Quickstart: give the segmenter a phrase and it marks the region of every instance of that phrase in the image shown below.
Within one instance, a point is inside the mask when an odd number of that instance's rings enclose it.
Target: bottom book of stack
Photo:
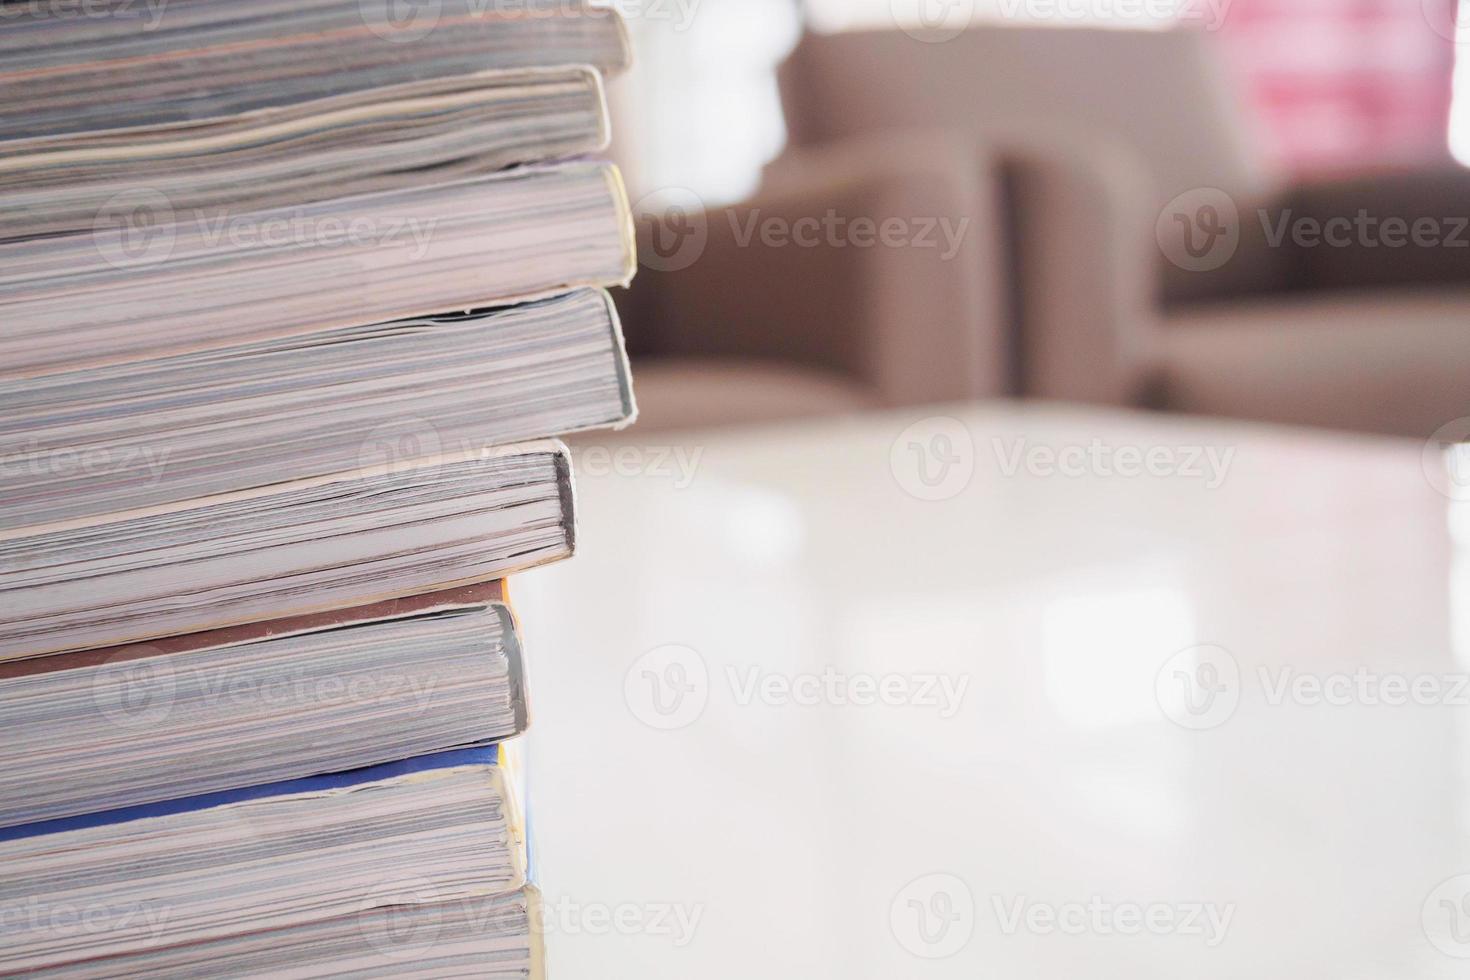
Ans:
[[[498,582],[340,611],[0,665],[0,714],[7,724],[0,760],[0,975],[88,977],[543,976],[538,894],[530,883],[516,740],[528,724],[518,629]]]
[[[501,745],[450,751],[373,767],[8,828],[0,832],[0,900],[6,940],[0,946],[0,972],[40,976],[445,976],[533,977],[542,975],[537,894],[527,881],[525,839],[514,782],[515,758]]]

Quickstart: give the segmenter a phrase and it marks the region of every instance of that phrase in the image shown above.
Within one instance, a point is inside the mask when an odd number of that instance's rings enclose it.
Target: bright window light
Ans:
[[[1450,147],[1455,159],[1470,167],[1470,0],[1460,0],[1456,31],[1457,55],[1454,77],[1454,96],[1451,112],[1450,137]]]

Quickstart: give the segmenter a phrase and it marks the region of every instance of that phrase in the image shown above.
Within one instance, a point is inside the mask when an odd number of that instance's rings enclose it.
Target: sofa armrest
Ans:
[[[1195,308],[1200,304],[1273,296],[1297,287],[1302,275],[1300,256],[1276,243],[1272,235],[1291,204],[1278,192],[1251,197],[1201,187],[1163,205],[1156,230],[1161,250],[1158,260],[1162,283],[1160,301],[1167,310]],[[1215,238],[1216,230],[1227,228],[1233,230],[1228,238]]]
[[[1299,269],[1298,288],[1318,290],[1428,285],[1470,285],[1470,169],[1448,168],[1415,172],[1390,173],[1298,185],[1287,193],[1287,206],[1309,235],[1305,246],[1287,237],[1282,246],[1295,251]],[[1321,228],[1320,241],[1311,232]]]
[[[628,297],[630,343],[635,353],[767,360],[833,372],[864,384],[880,403],[895,405],[999,395],[1007,389],[1010,362],[1000,292],[995,186],[969,146],[939,134],[916,135],[895,154],[892,140],[836,145],[789,158],[774,167],[754,201],[697,215],[695,237],[704,241],[672,262],[651,251],[657,223],[639,222],[644,265]]]
[[[1262,199],[1229,198],[1240,233],[1227,260],[1206,269],[1184,268],[1167,262],[1163,264],[1165,304],[1178,306],[1314,290],[1327,291],[1427,285],[1470,285],[1470,171],[1458,168],[1419,172],[1386,173],[1297,184]]]
[[[1145,397],[1157,349],[1160,246],[1155,237],[1155,220],[1147,184],[1138,176],[1147,171],[1126,148],[1074,140],[1058,133],[1005,136],[1019,303],[1021,372],[1026,396],[1101,404],[1136,404]]]

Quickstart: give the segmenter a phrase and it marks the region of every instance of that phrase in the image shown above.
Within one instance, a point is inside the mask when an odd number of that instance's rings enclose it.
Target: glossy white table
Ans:
[[[580,557],[513,583],[530,646],[532,799],[553,977],[654,978],[1397,978],[1470,976],[1470,800],[1470,521],[1450,499],[1462,489],[1415,443],[1077,410],[959,409],[643,443],[629,435],[620,454],[580,447]]]

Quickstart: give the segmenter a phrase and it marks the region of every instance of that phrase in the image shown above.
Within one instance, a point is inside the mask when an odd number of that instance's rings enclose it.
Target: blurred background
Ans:
[[[635,204],[643,268],[621,299],[643,412],[639,432],[835,415],[870,408],[1000,397],[1111,405],[1422,437],[1470,410],[1470,4],[1454,0],[620,0],[639,58],[635,72],[613,84],[616,148]]]
[[[517,602],[544,649],[536,770],[580,774],[540,785],[548,894],[671,898],[710,915],[684,949],[646,934],[619,944],[564,938],[555,952],[588,974],[696,977],[755,976],[779,961],[798,977],[1455,978],[1470,976],[1470,808],[1466,704],[1398,711],[1364,697],[1327,709],[1267,693],[1277,673],[1458,677],[1470,666],[1470,455],[1440,451],[1470,440],[1470,9],[1444,0],[623,0],[639,64],[611,88],[617,156],[630,183],[642,266],[630,290],[618,290],[642,413],[629,445],[579,446],[580,559],[517,583]],[[1008,933],[996,897],[1094,895],[1216,896],[1241,912],[1229,943]],[[747,679],[844,675],[973,679],[972,698],[949,718],[913,706],[860,708],[829,695],[805,706],[751,694]],[[1122,445],[1227,453],[1218,482],[1017,469],[1015,449]],[[608,743],[639,765],[606,766]]]

